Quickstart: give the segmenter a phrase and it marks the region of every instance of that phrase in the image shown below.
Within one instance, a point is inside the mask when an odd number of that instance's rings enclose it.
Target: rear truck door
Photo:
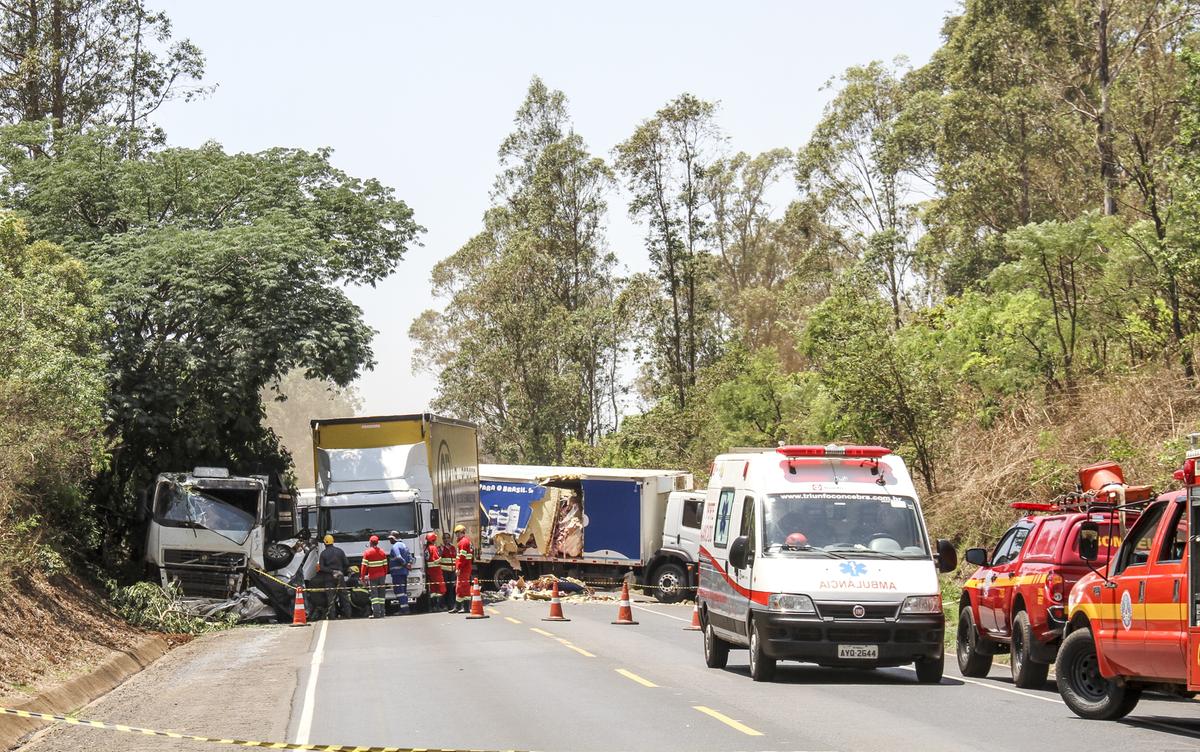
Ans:
[[[1147,657],[1154,670],[1153,676],[1182,683],[1187,672],[1185,659],[1186,641],[1185,614],[1186,580],[1183,560],[1187,541],[1187,521],[1184,516],[1187,506],[1184,499],[1169,503],[1165,524],[1160,526],[1160,540],[1156,543],[1154,559],[1150,566],[1150,575],[1147,579],[1145,611],[1145,640]]]
[[[1184,558],[1184,565],[1187,572],[1187,621],[1188,627],[1186,655],[1187,675],[1187,686],[1189,691],[1200,691],[1200,486],[1189,485],[1186,492],[1188,535],[1188,541]]]
[[[1146,653],[1146,617],[1147,589],[1151,580],[1150,563],[1159,525],[1166,507],[1166,502],[1158,502],[1146,510],[1131,529],[1123,544],[1113,568],[1111,579],[1102,585],[1104,593],[1101,614],[1112,634],[1106,642],[1105,656],[1119,672],[1143,676],[1153,676],[1154,670]]]

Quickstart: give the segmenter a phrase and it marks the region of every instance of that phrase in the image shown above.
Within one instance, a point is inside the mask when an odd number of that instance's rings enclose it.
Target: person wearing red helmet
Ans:
[[[388,571],[388,556],[378,545],[380,538],[376,535],[372,535],[369,540],[369,545],[362,555],[362,569],[361,576],[369,591],[372,611],[370,618],[382,618],[385,614],[386,582]]]
[[[425,559],[427,585],[430,597],[430,611],[437,611],[443,609],[443,601],[446,591],[446,587],[441,566],[441,552],[437,542],[439,536],[434,532],[429,532],[426,536]]]

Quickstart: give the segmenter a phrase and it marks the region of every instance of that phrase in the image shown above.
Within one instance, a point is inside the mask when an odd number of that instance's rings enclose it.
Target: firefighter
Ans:
[[[371,606],[371,618],[381,618],[385,615],[386,579],[388,572],[388,556],[379,546],[379,539],[378,535],[372,535],[369,540],[369,545],[362,555],[362,578],[369,589]]]
[[[331,589],[332,593],[327,590],[324,594],[326,599],[326,611],[325,618],[333,618],[337,616],[348,619],[351,615],[351,606],[349,594],[346,588],[345,579],[349,572],[350,565],[346,554],[334,544],[333,535],[326,534],[323,539],[324,547],[318,559],[318,570],[322,580],[322,586]]]
[[[456,591],[456,582],[455,565],[456,551],[449,532],[443,531],[441,538],[440,556],[439,560],[446,591],[446,604],[453,604],[449,609],[449,613],[457,613],[459,604],[455,601]]]
[[[441,552],[437,543],[438,537],[437,533],[431,532],[426,535],[425,559],[426,563],[426,575],[427,585],[430,596],[430,611],[438,611],[445,607],[444,598],[446,591],[446,587],[441,566]]]
[[[404,614],[409,613],[407,586],[407,581],[410,565],[413,557],[402,540],[400,540],[398,531],[392,530],[389,535],[388,567],[392,580],[394,593],[399,597],[399,613]]]
[[[469,612],[471,596],[471,577],[474,551],[464,525],[460,524],[454,527],[455,534],[460,536],[456,548],[455,566],[456,574],[456,608],[462,612]]]
[[[359,576],[359,567],[351,565],[346,580],[346,584],[350,591],[351,615],[356,618],[370,614],[370,598],[368,590],[362,583]]]

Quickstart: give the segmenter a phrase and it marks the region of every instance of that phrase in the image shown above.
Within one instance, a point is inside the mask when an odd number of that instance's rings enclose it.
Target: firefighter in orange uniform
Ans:
[[[438,536],[436,532],[431,532],[426,535],[427,545],[425,551],[425,555],[427,586],[430,594],[430,611],[438,611],[444,607],[443,601],[446,594],[446,587],[442,572],[440,548],[437,543]]]
[[[372,535],[369,540],[369,545],[362,555],[362,579],[369,588],[371,607],[371,618],[381,618],[385,616],[386,579],[388,572],[388,556],[378,545],[379,541],[378,535]]]
[[[456,547],[455,567],[456,575],[456,610],[469,613],[471,596],[471,577],[473,562],[473,548],[464,525],[455,525],[454,533],[459,536]]]

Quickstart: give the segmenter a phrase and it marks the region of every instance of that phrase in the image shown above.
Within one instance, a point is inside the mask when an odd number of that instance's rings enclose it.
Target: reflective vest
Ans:
[[[364,552],[362,558],[362,578],[366,580],[381,580],[386,577],[388,570],[388,559],[387,555],[383,550],[376,546],[369,546]]]
[[[456,565],[460,570],[469,570],[473,560],[473,549],[469,538],[464,534],[460,539],[457,546]]]
[[[455,567],[455,550],[450,544],[444,544],[440,550],[439,566],[445,572],[453,572]]]

